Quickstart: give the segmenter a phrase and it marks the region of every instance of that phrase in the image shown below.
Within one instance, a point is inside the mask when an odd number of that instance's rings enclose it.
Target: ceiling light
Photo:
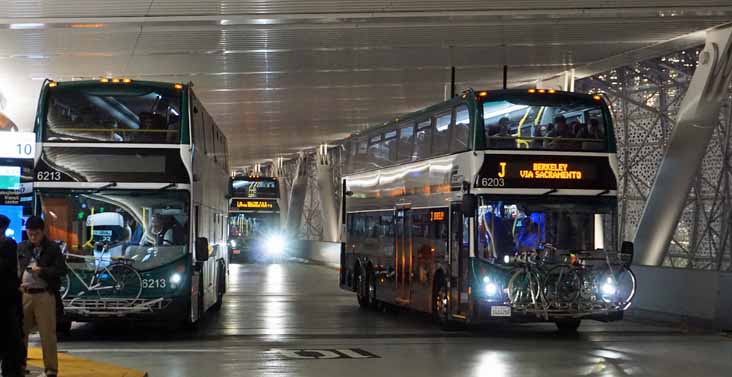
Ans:
[[[9,28],[15,30],[41,29],[45,27],[45,23],[14,23],[9,25]]]

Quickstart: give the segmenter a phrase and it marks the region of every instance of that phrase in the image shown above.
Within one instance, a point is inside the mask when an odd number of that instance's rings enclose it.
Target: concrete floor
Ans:
[[[729,376],[732,369],[732,338],[718,334],[683,331],[675,328],[630,322],[608,324],[584,322],[577,337],[560,337],[552,324],[518,325],[500,329],[485,329],[447,333],[435,328],[426,316],[412,313],[378,313],[359,310],[354,294],[338,289],[336,271],[323,267],[292,263],[279,265],[232,265],[229,290],[222,311],[209,316],[196,331],[185,332],[153,326],[87,325],[75,326],[72,335],[63,338],[60,349],[78,356],[148,371],[150,377],[217,376],[369,376],[574,376]]]

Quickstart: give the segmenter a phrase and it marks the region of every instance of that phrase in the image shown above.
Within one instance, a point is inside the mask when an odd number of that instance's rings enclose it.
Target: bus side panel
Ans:
[[[193,95],[191,105],[193,152],[193,200],[194,212],[198,218],[194,220],[191,237],[192,241],[199,237],[207,237],[210,246],[209,259],[202,265],[201,276],[203,283],[203,307],[205,311],[216,303],[220,282],[225,281],[225,276],[219,277],[220,273],[226,274],[228,263],[228,254],[226,246],[227,230],[227,217],[228,203],[225,196],[228,191],[228,176],[225,152],[226,140],[213,122],[212,118],[198,100]]]

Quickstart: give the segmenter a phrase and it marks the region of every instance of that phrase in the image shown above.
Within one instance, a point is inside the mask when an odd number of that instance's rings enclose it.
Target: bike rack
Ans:
[[[164,309],[171,301],[163,298],[158,298],[149,300],[139,299],[91,299],[73,298],[64,300],[64,310],[71,314],[88,315],[113,316],[117,316],[121,317],[130,314],[146,312],[151,312]]]

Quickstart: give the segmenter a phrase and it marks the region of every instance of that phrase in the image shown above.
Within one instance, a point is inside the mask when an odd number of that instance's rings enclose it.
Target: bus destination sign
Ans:
[[[536,188],[559,189],[590,189],[615,190],[617,186],[610,166],[608,157],[594,156],[500,155],[486,154],[483,164],[474,182],[475,188]]]
[[[279,208],[275,200],[249,199],[240,199],[236,198],[231,200],[231,209],[236,210],[275,210]]]

